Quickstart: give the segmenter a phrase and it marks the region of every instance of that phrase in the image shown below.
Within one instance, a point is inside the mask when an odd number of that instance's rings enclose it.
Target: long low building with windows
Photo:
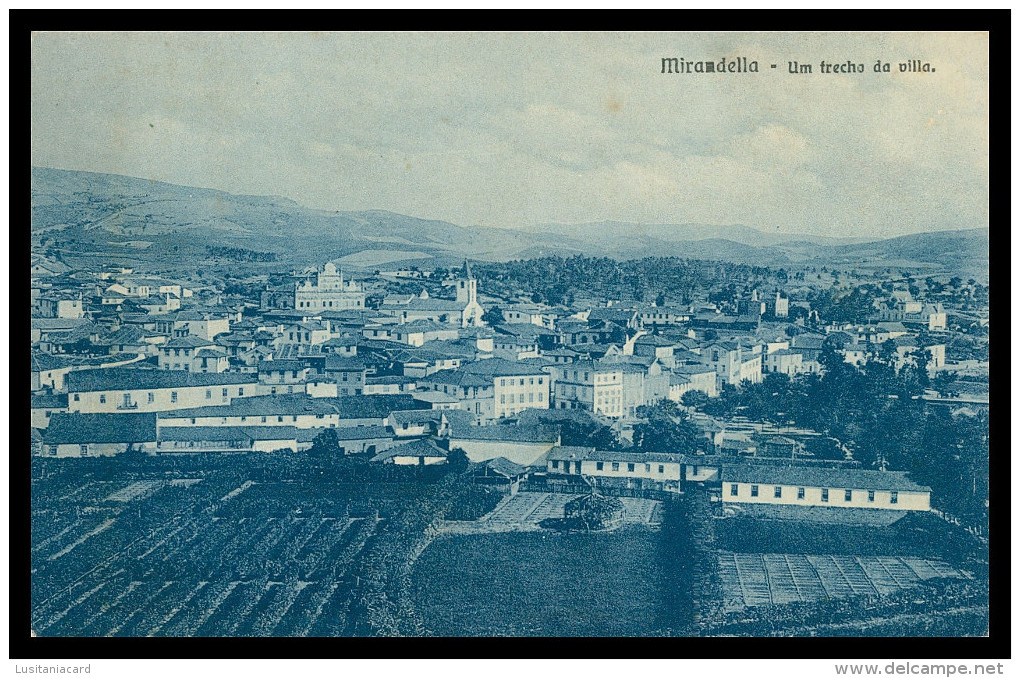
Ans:
[[[679,454],[657,453],[640,453],[597,450],[593,448],[570,446],[557,446],[550,451],[546,459],[546,471],[551,474],[597,477],[597,482],[637,489],[648,489],[672,491],[680,491],[683,472],[684,456]]]
[[[857,469],[839,469],[786,465],[741,465],[723,465],[720,474],[722,489],[721,498],[724,503],[788,505],[795,506],[821,506],[881,509],[903,511],[929,511],[931,488],[910,481],[904,472]]]
[[[257,377],[253,374],[227,373],[197,373],[173,370],[118,368],[70,372],[65,379],[68,396],[68,410],[72,412],[93,413],[119,413],[168,411],[210,405],[226,405],[238,398],[247,398],[256,395]]]
[[[244,398],[231,404],[178,410],[161,414],[159,418],[159,427],[205,427],[226,426],[233,427],[266,426],[272,427],[289,426],[305,429],[312,428],[337,428],[340,424],[341,402],[335,399],[315,398],[302,394],[289,395],[272,395]]]

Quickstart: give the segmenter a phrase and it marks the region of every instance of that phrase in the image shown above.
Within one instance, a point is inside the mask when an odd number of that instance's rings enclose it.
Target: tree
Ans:
[[[610,427],[599,424],[593,420],[584,422],[571,419],[562,422],[560,428],[561,444],[565,446],[579,446],[592,447],[602,450],[616,450],[620,448],[619,438],[615,431]]]
[[[466,452],[460,448],[456,447],[451,449],[447,457],[447,462],[451,471],[458,474],[463,473],[467,470],[470,464],[470,460]]]
[[[499,306],[493,306],[484,312],[481,318],[484,323],[491,325],[495,325],[504,323],[502,312]]]
[[[931,382],[932,387],[943,397],[953,397],[958,395],[958,390],[954,387],[957,380],[957,373],[944,370],[938,372]]]
[[[309,455],[316,457],[331,459],[340,456],[340,449],[337,432],[333,429],[325,429],[316,436],[311,447],[308,451]]]
[[[646,423],[637,424],[634,428],[633,439],[634,447],[642,451],[651,451],[690,454],[696,451],[699,434],[686,412],[680,410],[675,402],[664,399],[651,406],[643,406],[638,409],[638,416],[647,419]]]
[[[685,407],[697,409],[702,407],[709,401],[709,396],[703,391],[695,389],[685,392],[681,398],[681,402]]]

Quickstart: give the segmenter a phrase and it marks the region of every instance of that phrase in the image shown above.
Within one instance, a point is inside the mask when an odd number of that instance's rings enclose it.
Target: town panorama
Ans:
[[[956,259],[923,259],[961,246],[952,238],[910,248],[910,238],[864,243],[856,260],[846,246],[777,265],[683,256],[532,255],[500,261],[445,253],[400,252],[401,244],[355,249],[323,237],[307,245],[198,236],[178,213],[154,205],[160,191],[197,198],[192,189],[36,168],[33,172],[31,279],[31,628],[38,636],[603,636],[984,635],[988,625],[988,284]],[[228,196],[252,210],[277,210],[270,199]],[[955,232],[958,238],[987,237],[987,230]]]

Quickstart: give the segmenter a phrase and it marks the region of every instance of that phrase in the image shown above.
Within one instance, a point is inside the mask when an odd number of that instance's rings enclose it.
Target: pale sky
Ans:
[[[549,222],[626,221],[656,223],[744,224],[761,230],[841,236],[890,236],[920,231],[988,226],[988,39],[985,33],[420,33],[39,33],[32,41],[32,165],[112,173],[241,193],[285,196],[309,207],[333,210],[381,209],[459,224],[515,228]],[[759,61],[759,74],[660,74],[661,57],[716,61],[740,56]],[[820,60],[865,64],[861,75],[819,74]],[[898,73],[898,64],[912,58],[933,64],[936,73]],[[790,60],[813,65],[813,75],[788,75]],[[877,58],[891,63],[892,73],[873,73]]]

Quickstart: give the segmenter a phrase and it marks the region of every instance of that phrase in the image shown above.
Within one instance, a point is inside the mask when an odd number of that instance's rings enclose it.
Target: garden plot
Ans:
[[[719,552],[719,571],[726,611],[750,606],[823,600],[861,595],[878,596],[891,594],[931,578],[970,578],[968,574],[941,562],[916,558],[881,556],[858,557],[850,556],[787,554],[758,554]]]
[[[540,524],[547,519],[561,519],[564,515],[564,506],[579,495],[571,494],[530,492],[520,492],[478,521],[449,524],[446,531],[462,533],[474,533],[520,531],[532,531],[542,529]],[[621,499],[625,509],[625,517],[624,522],[642,524],[657,524],[661,511],[657,508],[661,501],[626,497]]]

